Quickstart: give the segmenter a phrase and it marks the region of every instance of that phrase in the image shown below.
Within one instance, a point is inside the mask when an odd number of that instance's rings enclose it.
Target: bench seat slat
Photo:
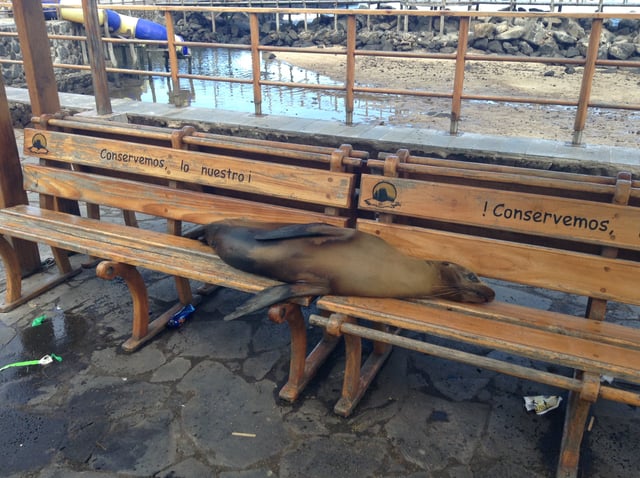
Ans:
[[[586,318],[499,301],[481,305],[434,299],[417,299],[411,301],[431,307],[443,310],[450,310],[473,316],[490,319],[499,322],[513,323],[519,326],[535,328],[562,335],[567,335],[609,344],[633,348],[640,350],[640,328],[633,328],[605,321],[592,320]]]
[[[248,292],[256,292],[278,283],[272,280],[239,271],[227,265],[207,246],[196,240],[105,222],[27,206],[17,206],[0,211],[0,233],[98,257],[141,267],[146,267],[163,273],[185,277],[207,283],[211,283]]]
[[[358,229],[375,235],[417,257],[439,260],[456,260],[483,276],[580,295],[627,302],[631,304],[640,304],[640,294],[637,287],[638,267],[636,262],[617,259],[610,259],[600,256],[504,241],[397,224],[385,224],[370,220],[358,220]]]
[[[434,308],[426,309],[423,304],[393,299],[379,299],[325,296],[318,301],[319,308],[397,327],[408,330],[418,331],[521,355],[536,360],[546,361],[601,374],[609,374],[636,382],[640,382],[640,349],[605,343],[599,343],[584,338],[558,334],[557,332],[473,316],[458,311]]]
[[[88,173],[31,164],[23,166],[24,174],[24,186],[26,190],[75,200],[79,200],[179,220],[204,224],[228,218],[241,217],[263,221],[310,222],[324,222],[339,226],[346,226],[345,217],[333,217],[316,212],[258,203],[239,199],[187,190]],[[171,207],[166,206],[170,198]]]

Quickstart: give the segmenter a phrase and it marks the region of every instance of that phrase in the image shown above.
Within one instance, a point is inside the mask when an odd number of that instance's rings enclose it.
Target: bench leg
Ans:
[[[72,269],[66,255],[62,255],[62,251],[53,249],[59,253],[56,257],[56,262],[60,272],[52,277],[48,277],[41,281],[34,280],[34,284],[30,287],[23,290],[22,283],[21,266],[17,254],[11,244],[5,237],[0,235],[0,257],[3,262],[6,276],[6,287],[4,304],[0,304],[0,312],[4,313],[12,310],[22,304],[50,289],[60,284],[79,273],[81,269]]]
[[[96,268],[96,275],[103,279],[112,280],[120,276],[127,285],[133,301],[133,321],[131,337],[123,343],[122,348],[128,352],[133,352],[145,343],[164,330],[166,324],[172,316],[187,304],[180,302],[170,308],[157,318],[150,322],[149,311],[149,303],[147,289],[139,272],[135,267],[130,265],[111,261],[102,261]],[[196,295],[191,298],[191,303],[195,305],[201,301],[201,296]]]
[[[7,305],[0,310],[5,313],[5,307],[17,301],[21,296],[21,270],[18,257],[11,245],[3,236],[0,236],[0,256],[2,259],[6,273],[6,284],[5,303]]]
[[[339,342],[340,338],[331,336],[325,333],[322,338],[308,356],[306,356],[307,344],[306,324],[299,305],[288,303],[274,305],[270,308],[268,314],[270,321],[280,324],[286,321],[290,329],[291,339],[290,369],[288,380],[279,393],[281,399],[291,402],[295,401],[306,385],[315,375],[328,356],[335,348]]]
[[[341,397],[334,407],[334,413],[347,418],[354,410],[378,372],[389,356],[392,350],[392,345],[381,342],[374,342],[372,352],[362,366],[362,340],[359,336],[344,334],[345,344],[345,372]],[[339,314],[331,315],[338,323],[335,330],[339,330],[339,324],[345,322],[356,323],[356,319]]]
[[[583,379],[584,386],[582,392],[570,392],[568,399],[558,468],[556,478],[575,478],[577,475],[581,445],[584,434],[585,428],[591,405],[597,399],[600,381],[600,376],[593,374],[584,374]],[[578,376],[583,375],[579,371]]]

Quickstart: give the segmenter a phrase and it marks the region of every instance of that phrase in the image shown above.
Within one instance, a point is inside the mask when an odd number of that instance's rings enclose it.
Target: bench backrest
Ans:
[[[181,147],[199,151],[265,161],[270,161],[325,169],[337,160],[340,170],[347,166],[358,169],[369,156],[368,151],[354,150],[349,144],[343,144],[338,147],[333,147],[294,143],[289,141],[278,141],[209,133],[198,131],[192,126],[184,126],[180,128],[172,128],[105,121],[97,118],[60,117],[46,115],[32,118],[33,123],[51,128],[107,139],[115,139],[162,146]]]
[[[386,154],[383,160],[370,160],[368,165],[382,174],[364,174],[361,181],[358,228],[378,235],[411,254],[420,257],[458,262],[487,277],[599,299],[639,304],[638,278],[640,273],[640,184],[624,172],[616,178],[599,177],[508,167],[497,167],[426,158],[407,160],[410,156],[401,150],[399,155]]]
[[[41,165],[27,164],[23,167],[25,188],[45,195],[141,212],[166,218],[203,224],[225,218],[238,217],[268,221],[299,222],[321,221],[346,226],[354,211],[355,174],[344,171],[339,159],[348,157],[346,151],[336,150],[335,154],[324,154],[330,159],[321,167],[308,167],[306,163],[295,165],[279,163],[270,158],[266,161],[192,150],[181,139],[185,136],[183,130],[172,133],[167,141],[167,131],[146,132],[139,138],[134,135],[124,135],[128,140],[117,139],[113,132],[128,127],[115,124],[112,129],[102,124],[97,134],[33,129],[25,129],[25,154],[41,158]]]

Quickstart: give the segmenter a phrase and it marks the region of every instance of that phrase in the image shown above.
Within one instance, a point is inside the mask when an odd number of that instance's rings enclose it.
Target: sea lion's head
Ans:
[[[459,302],[476,303],[482,303],[491,302],[495,297],[495,292],[488,286],[479,279],[475,273],[458,264],[450,262],[439,262],[440,283],[439,288],[436,292],[437,297],[443,298]]]

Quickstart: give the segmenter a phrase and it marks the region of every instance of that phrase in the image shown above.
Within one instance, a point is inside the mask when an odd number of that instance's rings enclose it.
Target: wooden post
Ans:
[[[461,101],[462,97],[464,80],[465,58],[467,50],[468,37],[469,31],[470,17],[460,17],[458,43],[453,90],[450,129],[450,135],[457,135],[461,112]]]
[[[22,186],[23,181],[19,155],[17,147],[4,83],[0,74],[0,147],[3,152],[0,156],[0,195],[0,208],[10,207],[19,204],[28,204],[27,196]],[[41,263],[37,245],[27,241],[8,238],[11,242],[20,262],[23,276],[40,270]]]
[[[41,0],[14,0],[13,5],[14,18],[17,28],[23,60],[23,66],[29,93],[32,112],[34,116],[57,113],[60,109],[59,99],[44,17]]]
[[[179,71],[177,52],[175,42],[175,38],[172,15],[170,11],[166,10],[165,13],[165,21],[167,32],[167,43],[169,63],[169,69],[171,73],[172,87],[172,94],[173,104],[176,106],[184,106],[184,102],[181,95],[180,86],[178,75]]]
[[[356,32],[357,28],[355,15],[349,14],[347,18],[347,29],[346,76],[346,96],[345,100],[346,120],[346,124],[350,126],[353,122],[354,102],[355,66]]]
[[[252,76],[253,84],[254,110],[256,115],[262,115],[262,97],[260,81],[261,69],[261,57],[259,49],[259,35],[260,31],[259,26],[259,21],[257,13],[249,13],[250,25],[251,48],[252,60]]]
[[[599,18],[593,19],[583,74],[574,126],[574,130],[572,144],[577,145],[581,144],[588,111],[588,106],[599,50],[600,39],[603,25],[603,20]]]
[[[87,42],[96,106],[97,115],[106,115],[112,113],[111,102],[110,103],[105,59],[98,17],[98,10],[96,0],[82,0],[82,6],[86,32],[87,36]]]

